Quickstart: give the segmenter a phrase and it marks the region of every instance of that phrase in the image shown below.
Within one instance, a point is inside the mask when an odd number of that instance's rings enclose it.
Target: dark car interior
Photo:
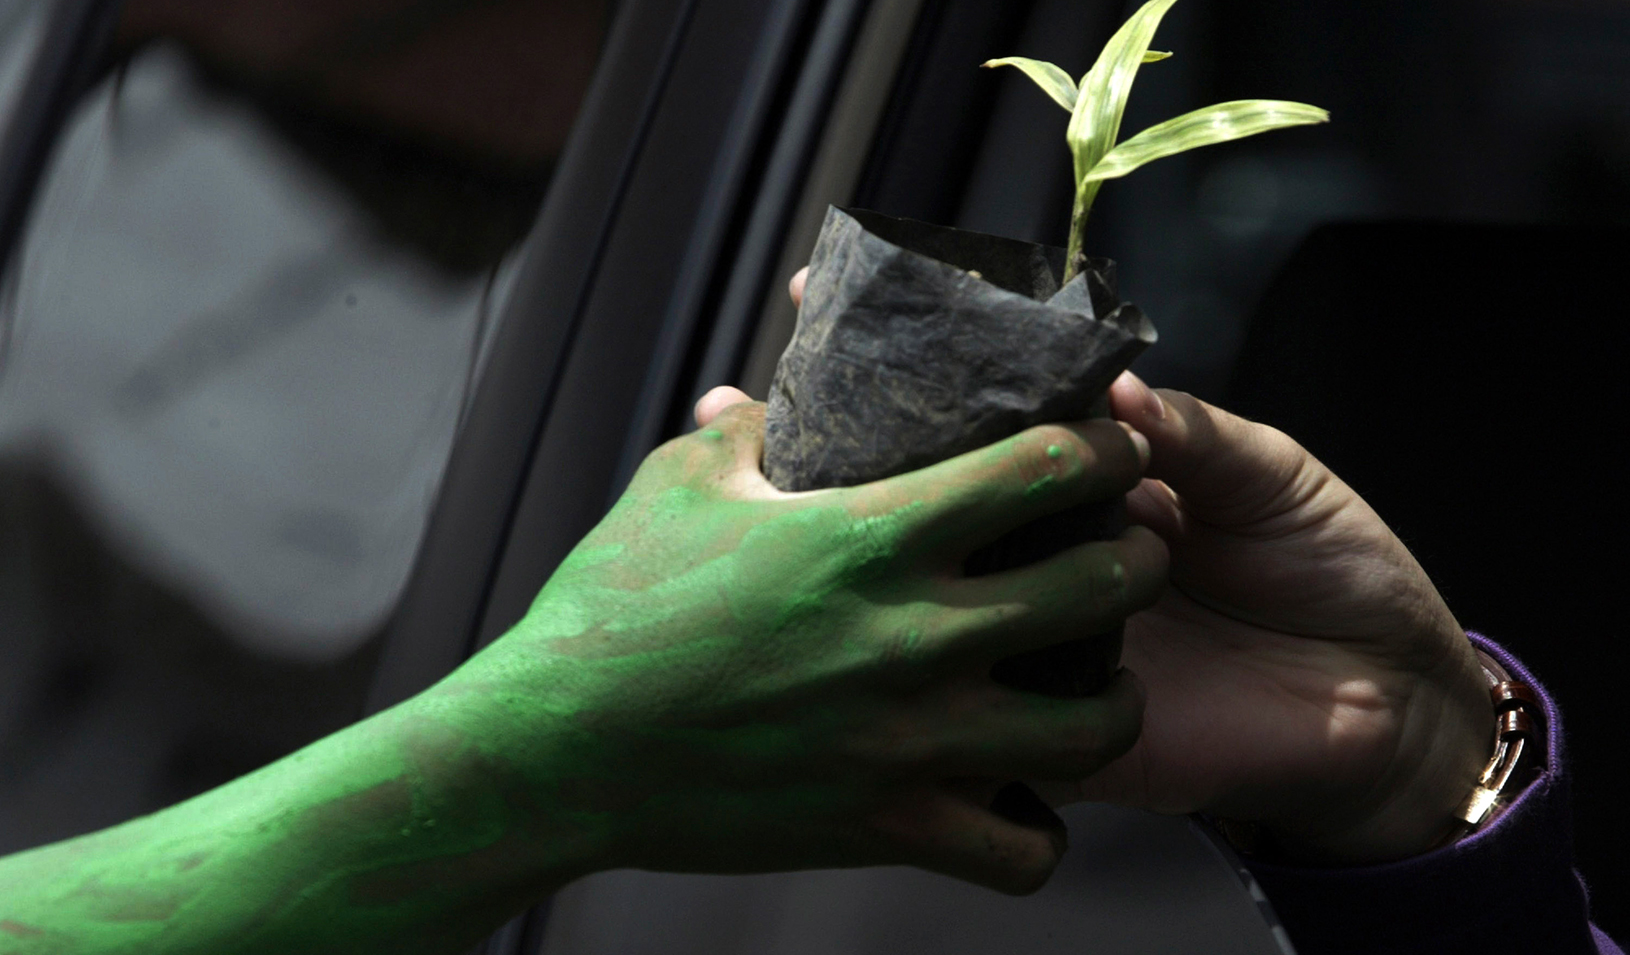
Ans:
[[[1082,71],[1133,5],[1082,0],[0,0],[0,854],[52,842],[164,807],[232,779],[429,686],[518,620],[559,561],[599,521],[650,449],[689,428],[690,407],[712,386],[731,383],[762,399],[797,314],[785,292],[832,203],[1052,244],[1063,242],[1072,187],[1062,116],[1020,76],[976,66],[1015,53]],[[1183,0],[1158,37],[1175,58],[1149,69],[1130,105],[1129,129],[1217,100],[1270,95],[1329,107],[1331,125],[1169,158],[1104,190],[1093,238],[1162,335],[1136,371],[1288,431],[1365,496],[1419,556],[1464,626],[1504,642],[1545,679],[1567,713],[1579,862],[1604,931],[1630,935],[1617,690],[1630,656],[1615,627],[1630,509],[1616,490],[1616,423],[1628,407],[1622,278],[1630,247],[1630,7],[1608,0]],[[1076,850],[1034,907],[903,870],[718,881],[630,872],[594,877],[490,939],[486,955],[640,952],[1016,951],[1012,925],[1030,920],[1037,953],[1090,933],[1101,952],[1287,951],[1223,854],[1184,823],[1093,806],[1070,817]]]

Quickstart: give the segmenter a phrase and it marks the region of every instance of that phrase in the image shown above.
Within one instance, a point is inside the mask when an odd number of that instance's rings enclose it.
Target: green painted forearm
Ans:
[[[174,953],[458,952],[529,902],[590,869],[592,839],[534,805],[491,747],[414,701],[337,734],[238,781],[165,811],[95,834],[0,860],[0,954]]]
[[[432,690],[247,777],[177,807],[80,839],[0,860],[0,955],[272,955],[460,952],[525,905],[587,872],[618,867],[701,872],[752,872],[838,865],[917,864],[1015,892],[1034,889],[1058,861],[1056,838],[1001,818],[943,780],[1085,776],[1132,745],[1142,704],[1128,682],[1105,700],[1039,701],[986,680],[990,664],[1050,635],[1100,632],[1153,602],[1164,580],[1165,549],[1147,533],[1082,549],[1027,570],[968,581],[958,571],[967,552],[1061,506],[1123,493],[1137,482],[1144,462],[1124,430],[1108,422],[1026,435],[917,473],[853,489],[790,496],[774,490],[759,471],[764,406],[737,406],[705,430],[663,446],[637,473],[629,493],[554,575],[523,622]]]

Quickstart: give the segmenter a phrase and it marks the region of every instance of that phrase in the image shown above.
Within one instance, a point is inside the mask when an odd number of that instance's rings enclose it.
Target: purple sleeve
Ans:
[[[1624,955],[1615,943],[1589,923],[1586,890],[1574,870],[1569,781],[1565,773],[1561,716],[1552,698],[1521,664],[1488,639],[1471,633],[1471,640],[1539,694],[1546,718],[1546,768],[1493,824],[1451,846],[1401,862],[1361,868],[1307,868],[1248,861],[1247,865],[1272,904],[1300,955],[1385,952],[1391,955],[1510,952],[1544,952],[1550,955]]]

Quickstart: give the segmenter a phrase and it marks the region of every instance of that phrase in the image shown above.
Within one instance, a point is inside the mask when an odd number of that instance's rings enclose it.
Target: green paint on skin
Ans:
[[[1064,453],[1064,449],[1058,445],[1051,445],[1047,450],[1047,456],[1053,460],[1057,460],[1063,457]]]
[[[707,429],[700,432],[701,437],[709,441],[716,442],[724,440],[724,433],[717,429]]]
[[[924,631],[918,627],[907,627],[887,650],[886,659],[892,665],[908,669],[917,665],[921,660],[923,650],[926,644]]]
[[[431,934],[478,938],[487,925],[469,917],[486,906],[480,892],[506,893],[500,868],[482,872],[481,855],[524,834],[500,787],[484,790],[470,785],[493,760],[406,710],[396,710],[356,726],[202,797],[107,831],[0,860],[0,910],[9,920],[39,931],[5,952],[168,952],[419,951],[427,911],[443,917]],[[461,879],[445,878],[448,867],[468,870]]]
[[[554,602],[553,584],[540,595],[539,604],[553,610],[534,626],[528,623],[529,635],[555,640],[552,650],[578,657],[643,656],[679,646],[717,653],[717,646],[698,645],[694,634],[668,625],[702,611],[713,615],[725,608],[735,623],[767,623],[768,634],[780,633],[821,608],[830,594],[874,578],[896,555],[901,530],[924,504],[913,503],[886,515],[855,519],[840,507],[802,508],[752,526],[739,536],[732,550],[700,562],[685,573],[658,580],[645,588],[573,585],[570,601]],[[664,493],[645,517],[647,521],[676,522],[683,511],[706,501],[696,492],[681,488]],[[605,634],[622,636],[647,633],[645,640],[606,639]],[[567,563],[577,568],[575,557]]]
[[[1027,486],[1024,492],[1024,497],[1028,500],[1033,500],[1046,495],[1054,489],[1057,483],[1056,478],[1052,475],[1046,475]]]
[[[585,571],[616,561],[626,553],[627,546],[619,543],[600,547],[574,549],[561,564],[557,573]]]
[[[710,510],[725,517],[706,521],[709,532],[690,537],[707,539],[735,520],[734,545],[678,574],[639,587],[637,567],[608,568],[601,585],[549,586],[539,600],[540,616],[553,621],[573,620],[572,627],[553,624],[527,631],[535,647],[522,655],[496,644],[465,674],[447,684],[450,691],[472,676],[509,685],[570,685],[572,700],[627,699],[630,687],[640,687],[641,706],[650,712],[680,710],[716,700],[727,689],[751,699],[771,699],[809,671],[804,657],[818,649],[800,631],[801,623],[849,590],[873,580],[897,554],[902,533],[924,505],[917,501],[883,516],[856,518],[839,506],[800,508],[752,525],[714,501]],[[678,750],[752,751],[764,759],[796,752],[784,731],[742,724],[723,730],[634,732],[608,745],[595,716],[601,707],[591,704],[574,714],[557,709],[549,715],[565,719],[574,733],[572,776],[605,778],[608,754],[619,746],[660,745],[666,755]],[[627,514],[628,521],[681,520],[685,510],[710,502],[685,489],[672,489]],[[840,632],[822,635],[833,658],[820,663],[827,670],[869,665],[878,647]],[[518,724],[543,704],[534,694],[508,693],[500,698]],[[731,683],[720,678],[719,660],[738,659]],[[686,621],[710,621],[704,638]],[[689,780],[692,787],[711,785],[705,774]]]
[[[779,799],[808,814],[841,810],[839,788],[804,780],[761,792],[732,779],[730,767],[796,766],[814,736],[842,733],[848,716],[837,707],[807,706],[789,727],[742,717],[795,692],[874,667],[877,648],[833,624],[884,599],[895,582],[885,575],[922,503],[910,503],[882,516],[855,517],[840,504],[791,506],[713,500],[682,486],[647,495],[630,494],[562,565],[519,626],[425,694],[199,798],[100,833],[0,860],[0,934],[7,955],[128,953],[451,952],[463,950],[507,915],[603,863],[633,824],[671,802],[740,806],[764,816]],[[913,653],[925,636],[913,628],[902,646]],[[803,625],[824,610],[820,627]]]

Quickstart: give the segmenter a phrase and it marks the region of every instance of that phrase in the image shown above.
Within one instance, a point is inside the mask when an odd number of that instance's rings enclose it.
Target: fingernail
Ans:
[[[1157,393],[1152,389],[1139,377],[1131,372],[1127,372],[1128,377],[1135,383],[1144,409],[1157,420],[1165,420],[1168,412],[1164,403]]]
[[[1131,438],[1137,450],[1141,464],[1146,467],[1149,463],[1152,455],[1150,443],[1146,437],[1125,422],[1118,422]]]

